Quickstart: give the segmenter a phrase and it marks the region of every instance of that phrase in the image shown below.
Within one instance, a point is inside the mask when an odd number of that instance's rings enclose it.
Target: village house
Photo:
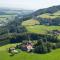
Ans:
[[[21,46],[21,50],[29,52],[32,51],[33,47],[32,43],[30,42],[25,42],[27,43],[22,43]]]

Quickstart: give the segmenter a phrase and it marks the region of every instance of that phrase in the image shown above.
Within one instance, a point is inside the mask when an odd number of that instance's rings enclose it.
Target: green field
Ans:
[[[51,14],[49,13],[45,13],[37,16],[38,17],[45,18],[49,19],[49,18],[53,19],[58,17],[59,19],[60,15],[60,11],[58,11]]]
[[[0,60],[60,60],[60,49],[57,49],[51,52],[52,53],[42,54],[37,54],[24,52],[21,51],[21,52],[13,56],[9,56],[11,55],[7,52],[7,49],[11,46],[15,46],[17,44],[10,44],[0,47]]]
[[[22,23],[23,26],[28,26],[38,24],[40,24],[38,20],[32,19],[28,19],[30,20],[24,21]]]
[[[25,26],[28,32],[31,33],[44,34],[48,33],[47,32],[47,31],[56,30],[60,30],[60,26],[52,26],[40,25],[35,25],[33,26]],[[59,34],[58,39],[60,39],[60,35]]]
[[[35,33],[46,33],[47,31],[56,30],[60,30],[60,26],[52,26],[40,25],[35,25],[33,26],[25,26],[28,32]]]
[[[22,25],[26,27],[27,31],[31,33],[37,33],[41,34],[42,33],[43,34],[47,32],[47,31],[56,30],[60,30],[60,26],[51,26],[43,25],[39,25],[39,21],[38,20],[30,19],[31,20],[24,21],[23,20]]]
[[[22,25],[26,27],[28,33],[33,33],[42,34],[46,34],[48,32],[46,31],[58,30],[60,31],[60,26],[51,26],[43,25],[39,25],[38,21],[39,23],[39,21],[31,19],[23,22],[22,21]],[[58,37],[60,40],[60,35]],[[36,26],[36,24],[37,24],[37,25]]]

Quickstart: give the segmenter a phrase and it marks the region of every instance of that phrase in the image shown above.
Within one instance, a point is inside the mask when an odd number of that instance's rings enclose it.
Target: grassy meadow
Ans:
[[[7,50],[9,47],[17,45],[15,44],[9,44],[1,47],[0,48],[0,60],[60,60],[60,49],[53,50],[53,51],[47,54],[37,54],[24,52],[21,51],[17,54],[13,56],[10,56],[10,55]]]
[[[60,26],[51,26],[43,25],[39,25],[39,21],[37,20],[32,19],[22,22],[22,25],[25,26],[26,30],[27,28],[27,32],[32,33],[42,34],[46,34],[48,30],[49,31],[56,30],[60,30]],[[60,40],[60,35],[58,37]]]
[[[32,26],[26,26],[26,28],[29,32],[36,33],[46,33],[47,31],[56,30],[60,30],[60,26],[52,26],[40,25],[36,25]]]

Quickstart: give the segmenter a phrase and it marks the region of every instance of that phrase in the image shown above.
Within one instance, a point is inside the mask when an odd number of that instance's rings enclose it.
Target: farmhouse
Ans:
[[[24,52],[25,51],[30,52],[33,48],[33,47],[32,43],[28,42],[24,43],[22,43],[21,48]]]

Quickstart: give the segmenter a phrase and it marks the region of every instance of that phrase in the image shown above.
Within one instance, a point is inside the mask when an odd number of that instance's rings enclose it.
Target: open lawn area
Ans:
[[[39,54],[29,53],[21,51],[17,54],[13,56],[9,56],[11,55],[7,52],[7,49],[11,46],[15,46],[17,44],[10,44],[0,47],[0,60],[60,60],[60,49],[57,49],[51,52],[52,53],[43,54]]]

